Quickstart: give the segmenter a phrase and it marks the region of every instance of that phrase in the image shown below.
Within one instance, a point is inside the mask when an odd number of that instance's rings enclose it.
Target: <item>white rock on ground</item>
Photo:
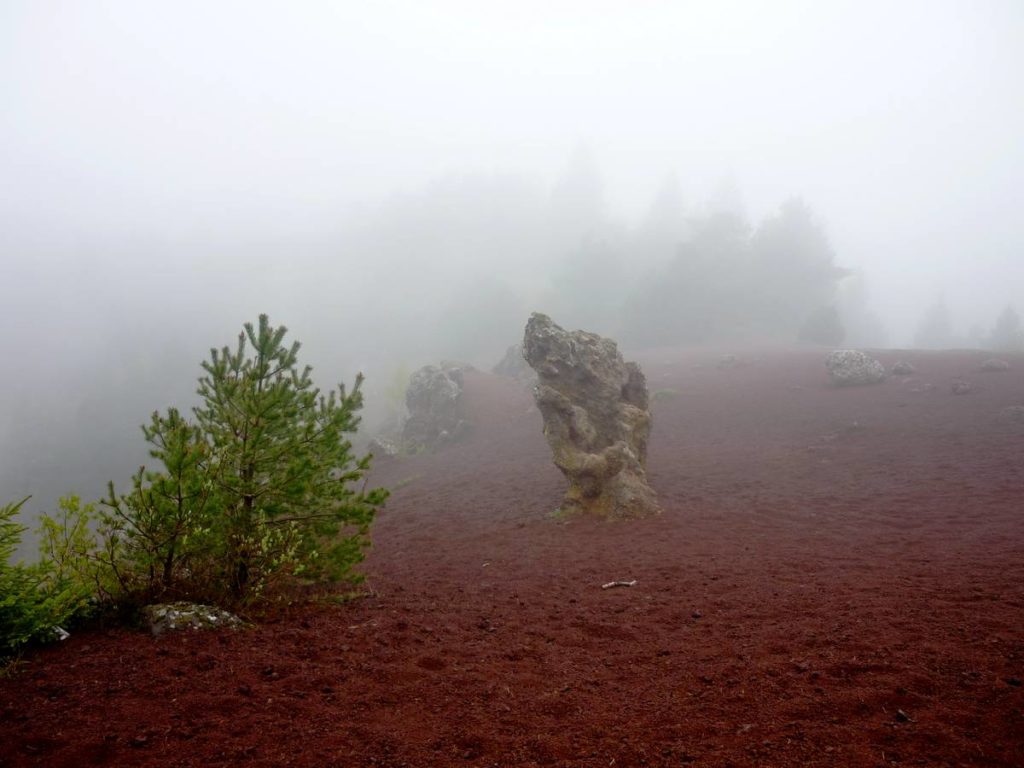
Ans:
[[[243,623],[237,616],[217,607],[187,602],[174,602],[176,603],[155,604],[147,606],[142,610],[146,626],[155,637],[169,631],[212,629],[227,627],[237,627]]]
[[[841,386],[865,385],[882,382],[886,377],[886,372],[883,364],[860,350],[842,349],[831,352],[826,358],[825,365],[834,384]]]

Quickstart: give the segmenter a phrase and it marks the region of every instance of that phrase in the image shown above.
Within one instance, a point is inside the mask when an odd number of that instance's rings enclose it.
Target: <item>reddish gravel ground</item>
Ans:
[[[467,407],[475,429],[464,443],[430,456],[378,462],[374,479],[396,489],[374,532],[375,547],[365,566],[371,595],[344,606],[308,609],[249,630],[151,638],[128,630],[85,632],[31,657],[20,675],[0,682],[0,763],[4,766],[741,766],[1024,765],[1024,424],[999,417],[1003,406],[1024,404],[1024,358],[1016,357],[1009,373],[976,373],[980,353],[884,353],[883,362],[910,357],[919,374],[864,388],[835,389],[826,384],[820,351],[749,352],[744,365],[719,370],[713,350],[653,352],[640,358],[656,397],[649,471],[666,511],[658,518],[624,523],[551,519],[562,488],[526,389],[484,373],[467,375]],[[949,382],[962,374],[974,383],[971,394],[954,396]],[[633,588],[600,589],[612,579],[637,580]]]

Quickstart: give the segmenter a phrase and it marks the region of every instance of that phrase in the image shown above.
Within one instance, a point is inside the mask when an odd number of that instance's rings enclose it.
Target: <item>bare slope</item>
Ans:
[[[465,442],[435,455],[379,462],[375,479],[397,489],[375,528],[375,547],[365,567],[374,596],[344,607],[292,616],[248,632],[152,638],[125,631],[83,634],[34,657],[22,676],[0,682],[0,765],[278,766],[789,765],[1024,765],[1024,426],[998,416],[1003,406],[1024,404],[1024,359],[1005,374],[971,373],[982,357],[973,353],[911,354],[919,374],[860,389],[828,388],[818,351],[748,353],[747,364],[720,370],[711,351],[665,351],[640,358],[656,396],[648,472],[666,512],[657,518],[623,523],[549,519],[563,492],[527,389],[486,374],[467,374],[467,403],[475,428]],[[951,395],[949,381],[964,374],[975,384],[970,395]],[[637,579],[633,588],[600,589],[612,579]]]

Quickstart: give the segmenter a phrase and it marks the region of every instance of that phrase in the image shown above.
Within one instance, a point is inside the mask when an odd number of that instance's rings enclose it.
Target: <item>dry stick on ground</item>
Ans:
[[[602,585],[602,589],[607,589],[615,587],[632,587],[637,583],[635,579],[631,581],[613,581]]]

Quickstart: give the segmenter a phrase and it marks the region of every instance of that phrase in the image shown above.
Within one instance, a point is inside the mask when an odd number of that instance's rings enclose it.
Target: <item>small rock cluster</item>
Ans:
[[[1001,410],[1000,414],[1003,419],[1014,422],[1024,423],[1024,405],[1014,405],[1005,407]]]
[[[882,363],[859,350],[843,349],[831,352],[827,357],[825,363],[826,368],[833,383],[839,386],[852,386],[878,383],[886,379],[886,371]]]
[[[953,395],[965,395],[971,393],[973,389],[971,382],[965,379],[957,378],[950,383],[950,390]]]
[[[981,363],[978,370],[982,372],[1006,372],[1010,370],[1010,366],[1008,362],[1004,360],[996,358],[990,358]]]
[[[176,602],[150,605],[142,609],[146,628],[156,637],[169,631],[212,629],[227,627],[237,627],[242,624],[241,620],[235,615],[216,607],[188,602]]]

